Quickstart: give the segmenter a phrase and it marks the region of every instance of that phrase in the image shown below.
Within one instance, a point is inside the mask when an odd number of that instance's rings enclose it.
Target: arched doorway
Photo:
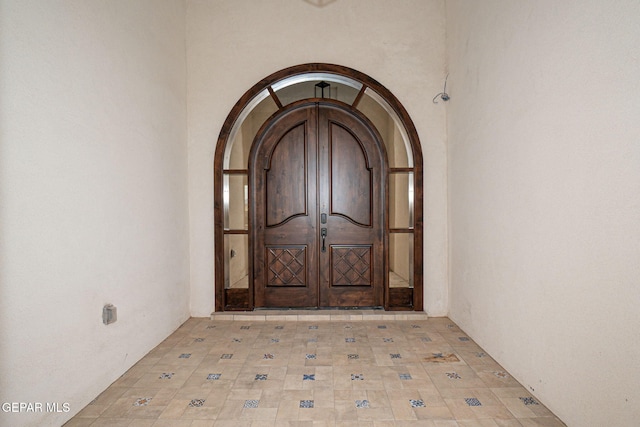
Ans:
[[[260,81],[237,102],[224,123],[216,148],[214,170],[215,199],[216,310],[251,310],[256,307],[275,305],[265,301],[265,287],[277,294],[293,296],[302,286],[301,277],[295,277],[295,271],[303,271],[293,256],[303,256],[313,267],[304,273],[318,278],[316,303],[290,303],[274,302],[276,306],[382,306],[388,310],[423,310],[422,257],[422,153],[413,123],[399,101],[377,81],[353,69],[335,65],[315,63],[286,68]],[[263,214],[268,199],[261,199],[268,184],[258,182],[249,157],[257,154],[272,123],[292,111],[311,111],[318,111],[315,123],[319,124],[320,110],[339,111],[373,130],[380,140],[381,174],[377,179],[369,164],[360,168],[360,175],[372,174],[369,187],[356,185],[350,196],[363,193],[365,187],[374,192],[378,201],[362,202],[357,211],[332,215],[306,199],[304,209],[316,208],[306,228],[313,237],[302,245],[291,242],[279,246],[264,242],[265,233],[260,227],[271,221],[271,226],[296,222],[299,217],[301,188],[289,188],[294,194],[281,210],[268,219]],[[339,242],[330,240],[336,235],[338,216],[345,223],[377,230],[380,236],[370,242]],[[358,156],[354,147],[360,146],[362,159],[366,162],[373,146],[358,142],[338,145],[345,152],[338,157]],[[355,136],[356,122],[342,126],[342,139]],[[326,162],[306,165],[331,175]],[[322,228],[326,228],[325,243],[328,255],[322,260]],[[279,164],[290,149],[284,149],[275,155]],[[317,203],[335,202],[317,193]],[[316,186],[330,188],[329,182],[318,178]],[[271,149],[286,133],[276,138],[271,135]],[[377,223],[367,224],[366,215],[374,217]],[[339,256],[346,256],[349,261],[338,265]],[[276,263],[269,274],[269,261]],[[317,159],[326,155],[320,149]],[[355,209],[352,201],[344,205]],[[300,246],[307,248],[304,256]],[[364,278],[372,279],[367,286]],[[353,168],[343,168],[351,174]],[[328,217],[323,225],[323,213]],[[367,213],[363,206],[372,207]]]

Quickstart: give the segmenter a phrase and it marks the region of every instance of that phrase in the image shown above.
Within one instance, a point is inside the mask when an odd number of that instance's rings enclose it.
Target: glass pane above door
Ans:
[[[324,80],[312,80],[298,83],[289,86],[283,87],[276,92],[276,94],[282,104],[285,106],[299,100],[310,98],[320,98],[335,99],[341,101],[350,105],[354,102],[359,90],[351,86],[346,85],[342,83],[332,82],[328,82]]]

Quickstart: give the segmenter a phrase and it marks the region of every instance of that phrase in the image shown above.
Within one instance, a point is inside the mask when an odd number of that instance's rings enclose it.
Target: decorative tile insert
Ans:
[[[268,374],[256,374],[255,379],[255,381],[266,381],[268,377]]]
[[[316,354],[306,354],[305,357],[307,359],[316,359]]]
[[[242,330],[246,330],[250,329],[250,326],[241,326],[240,329]]]
[[[303,374],[303,381],[315,381],[315,374]]]
[[[475,355],[476,357],[481,358],[486,357],[486,354],[483,352],[476,352]]]
[[[370,406],[370,404],[368,400],[355,400],[356,409],[357,408],[369,408]]]
[[[345,338],[345,342],[349,343],[353,343],[356,342],[356,339],[354,338]]]
[[[400,354],[398,353],[393,353],[395,354],[390,354],[391,359],[398,359],[402,358]]]
[[[344,328],[347,329],[352,329],[352,325],[345,325]]]
[[[309,329],[312,330],[317,330],[318,328],[318,326],[317,325],[316,325],[309,326]]]
[[[387,326],[385,325],[380,325],[379,324],[378,329],[387,329]]]
[[[162,373],[159,379],[171,379],[174,374],[173,372],[169,373]]]
[[[463,342],[467,342],[470,341],[470,338],[466,337],[458,337],[459,341]]]
[[[202,342],[206,339],[202,338],[195,338],[195,340],[193,341],[198,342]]]
[[[352,360],[359,359],[359,355],[357,354],[349,354],[347,355],[349,360]]]
[[[423,407],[427,407],[422,399],[409,399],[409,401],[412,407],[414,408]]]
[[[446,375],[449,379],[461,379],[460,375],[455,372],[447,372]]]
[[[275,355],[270,353],[266,353],[268,354],[264,354],[263,359],[274,359],[275,357]]]
[[[399,374],[399,379],[402,380],[412,380],[412,376],[409,374]]]
[[[237,338],[233,338],[232,341],[236,343],[241,343],[242,341],[242,339]]]
[[[202,407],[205,402],[205,399],[194,399],[190,401],[189,406],[190,407]]]
[[[259,400],[245,400],[244,406],[242,407],[247,408],[258,408],[259,402]]]
[[[393,339],[394,338],[383,338],[383,342],[394,342]]]
[[[206,329],[213,329],[217,327],[214,325],[210,325],[206,327],[208,328]]]
[[[233,354],[223,354],[221,357],[221,359],[231,359],[233,356]]]
[[[184,353],[180,355],[179,358],[184,358],[182,359],[190,358],[191,354]]]
[[[271,343],[279,343],[280,341],[280,339],[278,338],[272,338],[271,341]]]
[[[314,400],[300,400],[299,408],[314,408]]]
[[[133,404],[133,406],[147,406],[148,404],[152,399],[152,397],[146,397],[142,398],[138,398]]]
[[[285,329],[284,328],[284,326],[280,325],[277,326],[276,325],[274,329],[279,330]]]
[[[352,381],[357,380],[364,380],[364,375],[362,374],[351,374],[351,379]]]
[[[415,329],[420,328],[422,327],[420,325],[416,325],[414,324],[410,326]]]
[[[310,342],[318,342],[318,339],[315,337],[311,338],[307,341]]]
[[[477,407],[478,406],[482,406],[481,402],[476,398],[466,398],[464,399],[468,406],[473,406]]]
[[[218,380],[220,379],[222,374],[220,373],[211,373],[207,375],[207,380]]]
[[[539,405],[539,402],[537,401],[532,397],[519,397],[519,398],[523,403],[523,404],[528,406],[531,405]]]

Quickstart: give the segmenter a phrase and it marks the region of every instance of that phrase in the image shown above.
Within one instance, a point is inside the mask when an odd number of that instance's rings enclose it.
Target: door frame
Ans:
[[[224,266],[224,236],[225,238],[223,194],[224,154],[235,124],[244,119],[243,114],[247,106],[251,105],[258,95],[268,90],[280,108],[287,108],[280,103],[272,88],[273,85],[287,78],[313,73],[324,73],[347,77],[362,84],[362,88],[354,103],[354,107],[364,94],[366,89],[370,89],[392,109],[407,135],[413,158],[413,186],[414,190],[413,225],[411,232],[413,236],[413,288],[404,288],[392,292],[385,286],[385,310],[404,310],[423,311],[424,286],[423,281],[423,162],[421,146],[417,131],[408,113],[399,101],[388,89],[371,77],[354,69],[334,64],[316,63],[308,63],[287,68],[276,72],[261,80],[248,90],[236,103],[226,118],[219,135],[215,149],[214,166],[214,228],[215,278],[215,311],[253,310],[253,291],[225,289],[224,282],[225,275]],[[387,227],[385,231],[387,238],[391,230]],[[238,234],[227,230],[226,234]]]

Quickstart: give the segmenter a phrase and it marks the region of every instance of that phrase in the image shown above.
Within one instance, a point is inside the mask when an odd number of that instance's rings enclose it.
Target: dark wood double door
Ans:
[[[250,156],[250,203],[252,262],[255,307],[359,307],[382,306],[385,298],[386,154],[378,133],[370,122],[352,108],[341,103],[324,100],[306,100],[298,103],[277,114],[266,123],[256,137]]]

